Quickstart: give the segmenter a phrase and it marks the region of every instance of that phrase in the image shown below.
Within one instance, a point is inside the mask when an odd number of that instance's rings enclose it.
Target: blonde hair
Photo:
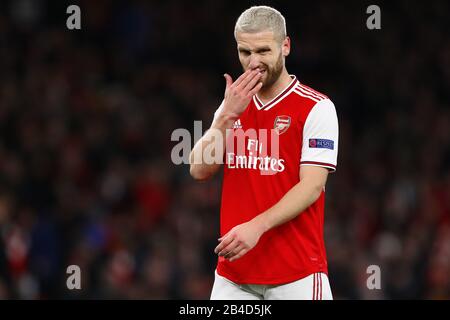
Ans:
[[[252,6],[241,14],[237,20],[235,26],[234,35],[236,39],[237,32],[250,33],[254,33],[264,31],[271,31],[274,33],[274,37],[281,42],[285,39],[287,34],[286,30],[286,26],[285,19],[281,13],[275,9],[271,7],[267,6]]]

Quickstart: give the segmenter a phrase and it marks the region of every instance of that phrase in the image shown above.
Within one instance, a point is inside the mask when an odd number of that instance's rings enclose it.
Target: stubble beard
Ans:
[[[266,78],[263,82],[262,88],[260,88],[264,90],[272,86],[280,77],[283,70],[283,60],[281,52],[280,55],[274,67],[269,69],[266,65]]]

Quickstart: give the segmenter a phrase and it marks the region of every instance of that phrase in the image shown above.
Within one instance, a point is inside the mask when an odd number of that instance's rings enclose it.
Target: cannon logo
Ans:
[[[291,118],[289,116],[283,115],[282,116],[278,116],[275,118],[274,125],[274,129],[277,134],[280,135],[284,133],[288,130],[289,127],[291,122]]]

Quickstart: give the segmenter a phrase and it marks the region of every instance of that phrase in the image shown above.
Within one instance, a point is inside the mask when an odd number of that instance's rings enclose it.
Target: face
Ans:
[[[262,31],[264,32],[252,33],[236,33],[236,39],[238,47],[239,60],[244,70],[259,68],[262,72],[263,89],[271,86],[278,80],[285,66],[285,57],[289,54],[290,48],[290,41],[288,37],[281,43],[274,38],[273,32],[269,31]]]

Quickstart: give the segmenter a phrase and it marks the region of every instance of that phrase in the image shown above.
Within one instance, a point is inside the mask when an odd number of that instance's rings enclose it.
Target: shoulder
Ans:
[[[297,81],[293,91],[296,95],[300,97],[299,99],[303,100],[304,102],[308,102],[313,105],[318,102],[329,99],[330,98],[326,95],[304,84]]]
[[[303,84],[298,81],[293,91],[293,95],[295,100],[295,104],[300,107],[300,117],[305,121],[310,115],[312,113],[319,115],[323,115],[325,113],[335,113],[335,107],[332,101],[327,95],[320,92],[310,87]]]

